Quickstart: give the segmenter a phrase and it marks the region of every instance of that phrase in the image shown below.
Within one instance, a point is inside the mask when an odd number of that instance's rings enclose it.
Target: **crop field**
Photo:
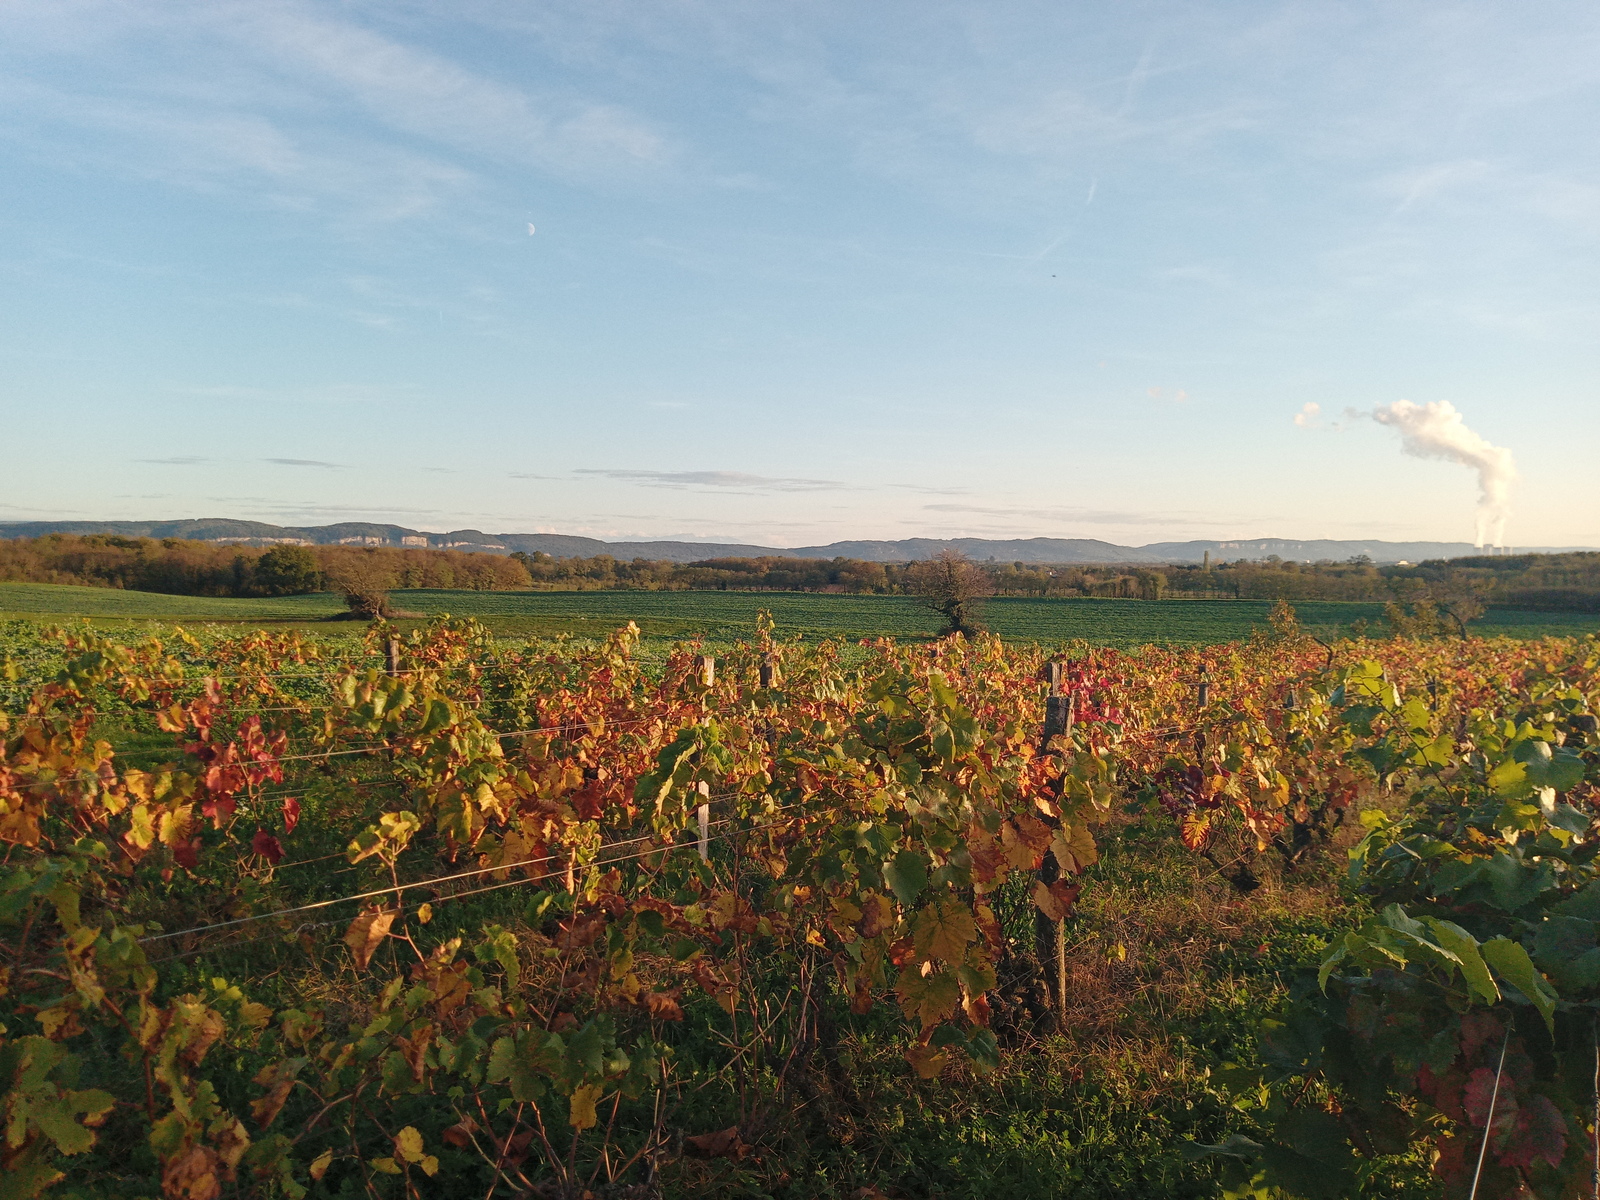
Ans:
[[[921,641],[937,634],[939,621],[913,597],[773,592],[673,591],[501,592],[450,590],[399,590],[392,594],[397,609],[431,618],[445,613],[473,617],[501,636],[602,636],[632,619],[650,643],[698,639],[721,644],[748,636],[761,609],[770,610],[781,635],[848,640],[881,637]],[[1005,640],[1057,644],[1077,639],[1100,645],[1127,647],[1150,643],[1185,645],[1215,644],[1246,637],[1266,623],[1271,601],[1192,600],[1034,599],[996,598],[985,604],[985,624]],[[330,594],[261,599],[191,597],[63,585],[0,583],[0,616],[60,621],[80,617],[111,625],[145,620],[272,626],[314,626],[327,633],[356,631],[330,620],[344,612],[339,599]],[[1600,631],[1600,615],[1493,610],[1472,628],[1481,635],[1562,636]],[[1326,639],[1382,617],[1380,604],[1312,601],[1295,606],[1303,626]]]

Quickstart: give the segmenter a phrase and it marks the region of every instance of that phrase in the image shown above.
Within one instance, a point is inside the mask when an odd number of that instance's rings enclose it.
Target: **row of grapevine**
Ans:
[[[0,1064],[6,1127],[0,1195],[423,1195],[433,1179],[556,1195],[650,1179],[671,1153],[673,1058],[689,1033],[713,1042],[741,1093],[798,1085],[829,1052],[838,1013],[900,1023],[907,1069],[922,1078],[993,1069],[1022,1017],[997,1011],[997,968],[1035,950],[1000,898],[1022,895],[1047,925],[1066,920],[1129,805],[1161,806],[1182,843],[1201,856],[1244,838],[1227,876],[1248,889],[1253,855],[1302,863],[1364,807],[1357,880],[1393,907],[1346,940],[1255,1063],[1234,1071],[1257,1135],[1197,1149],[1224,1157],[1231,1187],[1332,1195],[1394,1145],[1438,1137],[1442,1178],[1459,1180],[1477,1129],[1497,1190],[1578,1177],[1592,1153],[1593,1089],[1573,1074],[1595,985],[1588,760],[1575,750],[1596,700],[1593,641],[1362,644],[1333,657],[1284,622],[1273,636],[1209,651],[1068,649],[1061,674],[1075,720],[1042,745],[1044,651],[982,639],[919,646],[784,642],[765,623],[706,675],[692,646],[647,670],[630,626],[599,645],[505,648],[472,623],[444,620],[401,639],[376,626],[358,655],[291,635],[120,640],[63,633],[63,668],[0,714],[0,923]],[[1493,1113],[1473,1103],[1485,1046],[1506,1056]],[[739,1126],[706,1136],[705,1153],[739,1149]]]

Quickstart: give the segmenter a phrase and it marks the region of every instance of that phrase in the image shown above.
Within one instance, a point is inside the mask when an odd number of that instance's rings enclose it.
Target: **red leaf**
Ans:
[[[1558,1167],[1566,1151],[1567,1120],[1546,1096],[1535,1093],[1520,1110],[1513,1135],[1499,1157],[1501,1165],[1529,1168],[1542,1158],[1552,1168]],[[1498,1103],[1495,1124],[1500,1125]]]
[[[1493,1130],[1498,1136],[1508,1133],[1517,1123],[1518,1105],[1512,1080],[1507,1076],[1502,1077],[1496,1091],[1496,1072],[1483,1067],[1472,1071],[1463,1094],[1463,1106],[1472,1125],[1480,1128],[1489,1123],[1491,1104],[1493,1108]]]
[[[282,809],[284,820],[285,834],[292,834],[299,820],[301,808],[300,801],[292,797],[286,797],[283,802]]]
[[[252,848],[253,852],[265,858],[274,865],[280,862],[283,857],[283,850],[278,839],[263,829],[257,829],[252,842]]]

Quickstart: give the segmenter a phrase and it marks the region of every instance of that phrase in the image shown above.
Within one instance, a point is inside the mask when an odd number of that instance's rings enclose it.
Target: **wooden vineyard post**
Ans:
[[[398,639],[392,635],[387,638],[385,645],[386,673],[392,678],[398,675],[398,662],[399,656]]]
[[[698,850],[702,862],[709,862],[709,828],[710,822],[709,785],[703,780],[696,785],[697,792],[704,798],[697,808]],[[709,689],[715,685],[715,657],[708,655],[700,655],[696,660],[696,667],[702,684]]]
[[[709,844],[710,806],[707,798],[697,808],[698,852],[702,862],[709,862]],[[703,797],[709,797],[709,784],[702,781],[696,784],[696,791]]]
[[[764,689],[769,689],[776,685],[776,671],[774,657],[770,652],[763,652],[759,666],[759,686]]]
[[[1052,921],[1042,912],[1035,909],[1035,948],[1042,967],[1048,961],[1054,961],[1054,992],[1057,1012],[1064,1015],[1067,971],[1064,921]],[[1052,738],[1070,733],[1075,717],[1075,698],[1070,692],[1063,694],[1064,665],[1058,661],[1047,664],[1048,693],[1046,699],[1042,747],[1047,752]],[[1061,874],[1060,864],[1052,851],[1046,850],[1038,872],[1038,879],[1048,886],[1058,881]]]
[[[1203,660],[1200,665],[1197,689],[1197,716],[1203,716],[1210,702],[1210,680],[1208,666]],[[1197,763],[1203,762],[1206,751],[1206,734],[1203,724],[1197,721],[1195,740]]]

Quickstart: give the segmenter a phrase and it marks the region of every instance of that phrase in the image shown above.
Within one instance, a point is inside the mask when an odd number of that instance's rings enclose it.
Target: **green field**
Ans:
[[[881,636],[919,640],[936,634],[939,621],[912,597],[703,591],[497,592],[410,590],[392,594],[399,609],[429,617],[444,613],[475,617],[504,636],[599,636],[632,619],[652,642],[698,638],[723,642],[748,635],[761,608],[772,610],[781,634],[852,639]],[[1155,642],[1206,644],[1246,637],[1266,621],[1271,602],[1216,600],[1136,601],[1132,600],[995,598],[985,605],[985,623],[1003,638],[1055,643],[1079,638],[1105,645],[1127,646]],[[110,625],[149,621],[307,628],[323,633],[358,632],[359,624],[332,621],[344,608],[332,594],[260,599],[189,597],[65,585],[0,583],[0,616],[59,622],[79,618]],[[1536,636],[1600,631],[1600,615],[1494,610],[1473,629],[1486,635]],[[1301,622],[1318,634],[1333,634],[1361,620],[1376,621],[1382,613],[1378,604],[1311,601],[1296,606]]]

